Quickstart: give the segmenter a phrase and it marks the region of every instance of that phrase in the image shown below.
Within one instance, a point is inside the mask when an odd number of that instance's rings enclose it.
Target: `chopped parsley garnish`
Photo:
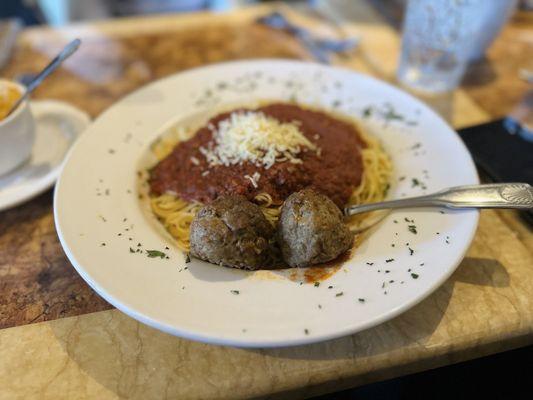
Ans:
[[[375,263],[372,262],[366,262],[367,265],[371,266]]]
[[[385,113],[384,112],[383,116],[387,121],[396,120],[403,120],[404,118],[404,116],[395,112],[393,108],[389,106],[389,107]]]
[[[365,301],[365,299],[363,298],[358,298],[358,300],[360,303],[364,303]]]
[[[102,241],[101,246],[106,246],[106,244],[107,243],[103,242]]]
[[[366,118],[371,116],[373,111],[372,107],[370,106],[369,106],[364,109],[363,110],[363,117]]]
[[[385,270],[386,275],[387,274],[390,273],[390,270]]]
[[[414,250],[413,249],[409,247],[408,249],[410,254],[408,255],[412,256],[414,254]]]
[[[334,287],[332,286],[328,286],[328,289],[332,289]]]
[[[134,249],[130,247],[129,249],[130,253],[135,253],[135,250]]]
[[[163,259],[167,256],[165,253],[158,250],[146,250],[147,256],[150,258],[159,258]]]
[[[427,189],[426,185],[422,182],[416,178],[412,178],[412,183],[411,187],[414,187],[412,188],[419,186],[423,189]]]
[[[411,273],[411,277],[414,279],[418,279],[419,275],[415,273]]]
[[[393,221],[396,225],[398,222],[397,220],[393,220]]]
[[[340,293],[336,293],[335,297],[339,297],[343,295],[343,292],[338,292]]]
[[[230,290],[231,293],[235,295],[239,295],[240,293],[240,291],[238,290]]]
[[[390,262],[394,261],[394,258],[389,259],[385,260],[386,263],[390,263]]]
[[[415,225],[408,225],[408,229],[411,233],[416,234],[417,234],[417,229]]]
[[[320,286],[320,282],[314,282],[314,287],[319,287]]]
[[[186,253],[186,256],[185,263],[190,263],[191,261],[191,259],[189,253]]]

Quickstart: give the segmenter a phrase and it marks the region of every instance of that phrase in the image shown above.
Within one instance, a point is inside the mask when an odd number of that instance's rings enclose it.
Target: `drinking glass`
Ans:
[[[493,18],[507,18],[509,12],[497,15],[492,12],[496,8],[509,10],[514,1],[504,0],[408,0],[403,27],[402,48],[398,74],[398,79],[402,84],[419,91],[429,93],[437,93],[451,90],[458,85],[466,69],[468,62],[479,49],[482,44],[480,40],[487,34],[486,29],[495,26]]]

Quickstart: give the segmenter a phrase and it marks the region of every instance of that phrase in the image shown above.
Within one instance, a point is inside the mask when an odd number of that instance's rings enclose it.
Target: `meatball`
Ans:
[[[303,267],[325,262],[332,260],[350,248],[353,241],[353,234],[343,222],[343,216],[340,210],[329,198],[310,189],[306,189],[301,191],[294,193],[287,198],[282,206],[278,229],[278,242],[285,262],[293,267]]]
[[[243,196],[222,196],[200,209],[191,224],[190,235],[190,241],[191,255],[215,264],[236,268],[253,270],[263,267],[269,262],[270,243],[275,231],[258,206],[250,202]]]

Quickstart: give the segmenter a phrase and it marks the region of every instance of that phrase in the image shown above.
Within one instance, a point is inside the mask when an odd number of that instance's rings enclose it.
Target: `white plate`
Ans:
[[[187,120],[220,104],[245,103],[260,99],[295,99],[360,117],[370,105],[374,110],[363,119],[363,125],[382,139],[394,162],[396,175],[391,197],[420,194],[451,186],[477,183],[478,179],[471,157],[454,131],[430,109],[412,97],[380,81],[346,70],[307,63],[274,60],[218,64],[181,73],[148,85],[114,105],[93,123],[72,149],[56,188],[55,199],[55,220],[60,239],[67,255],[82,277],[105,299],[130,316],[161,330],[190,339],[221,344],[252,347],[295,345],[325,340],[353,333],[390,319],[421,301],[448,278],[465,254],[476,229],[478,213],[474,211],[441,214],[438,210],[412,210],[392,213],[362,243],[342,269],[317,287],[289,279],[289,273],[260,272],[252,273],[219,267],[195,260],[186,265],[184,256],[158,228],[152,216],[146,214],[136,192],[137,174],[152,142],[172,123]],[[129,252],[139,244],[141,248],[166,251],[170,259],[149,258],[144,254]],[[417,235],[410,231],[404,218],[415,220]]]
[[[80,133],[86,128],[90,121],[89,116],[84,112],[68,104],[62,102],[49,100],[31,101],[31,110],[35,120],[36,132],[35,142],[29,160],[18,168],[5,175],[0,175],[0,211],[13,207],[36,196],[51,187],[55,182],[60,172],[62,163],[69,148]]]

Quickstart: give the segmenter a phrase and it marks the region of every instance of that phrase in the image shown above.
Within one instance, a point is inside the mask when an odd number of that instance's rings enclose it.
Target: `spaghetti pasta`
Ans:
[[[389,157],[382,147],[378,139],[364,132],[358,126],[358,133],[367,146],[361,150],[363,165],[363,171],[360,185],[354,190],[349,199],[347,205],[355,205],[380,201],[385,198],[388,190],[392,173],[392,164]],[[151,209],[171,235],[176,239],[178,247],[185,251],[189,251],[189,233],[190,225],[195,215],[202,206],[200,202],[188,202],[170,193],[150,197]],[[192,134],[179,130],[155,143],[152,150],[159,161],[169,154],[178,142],[190,138]],[[275,225],[279,217],[281,206],[273,204],[271,196],[267,193],[260,193],[253,199],[260,207],[269,222]],[[350,217],[347,222],[352,230],[357,230],[365,217],[364,214]]]

